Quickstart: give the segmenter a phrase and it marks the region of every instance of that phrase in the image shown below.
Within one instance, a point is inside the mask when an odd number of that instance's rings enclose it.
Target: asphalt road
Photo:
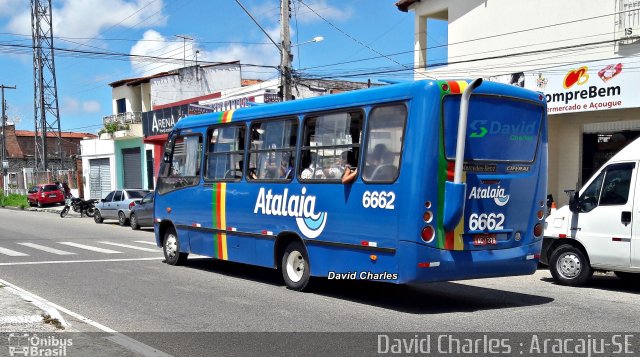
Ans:
[[[0,210],[0,278],[119,332],[358,332],[405,331],[438,332],[459,331],[492,332],[640,331],[640,283],[633,287],[609,274],[596,276],[586,288],[561,287],[553,283],[547,269],[530,276],[430,284],[418,287],[406,287],[380,283],[312,280],[312,290],[303,293],[286,290],[277,271],[202,258],[190,258],[184,267],[173,267],[163,263],[162,251],[151,244],[154,240],[152,231],[134,231],[115,223],[95,224],[92,219],[65,218],[49,213]],[[106,249],[119,253],[108,253],[89,250],[85,247]],[[49,247],[71,254],[42,250]],[[7,255],[7,250],[25,255]]]

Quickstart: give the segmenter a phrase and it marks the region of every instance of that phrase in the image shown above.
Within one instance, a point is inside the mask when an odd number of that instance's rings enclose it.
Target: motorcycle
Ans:
[[[59,217],[63,218],[67,215],[70,209],[73,209],[74,212],[79,212],[82,218],[85,215],[89,217],[93,217],[96,211],[95,204],[99,201],[94,199],[86,200],[79,198],[72,197],[68,199],[67,198],[65,206],[61,212]]]

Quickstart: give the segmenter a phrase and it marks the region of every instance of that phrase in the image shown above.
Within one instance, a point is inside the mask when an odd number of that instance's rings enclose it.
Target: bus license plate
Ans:
[[[483,234],[479,235],[474,235],[473,238],[473,245],[476,246],[492,245],[496,245],[497,243],[496,235],[494,234]]]

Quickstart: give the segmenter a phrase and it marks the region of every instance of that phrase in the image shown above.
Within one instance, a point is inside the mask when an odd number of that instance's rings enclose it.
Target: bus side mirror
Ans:
[[[579,194],[576,190],[572,196],[570,196],[569,203],[569,208],[571,212],[575,213],[579,213],[580,211],[580,205]]]

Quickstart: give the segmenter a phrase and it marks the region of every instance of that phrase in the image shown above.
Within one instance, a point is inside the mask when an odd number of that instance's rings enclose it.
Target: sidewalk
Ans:
[[[9,286],[4,285],[0,283],[0,315],[0,332],[59,332],[67,330],[68,325],[57,310],[48,306],[24,293]]]

